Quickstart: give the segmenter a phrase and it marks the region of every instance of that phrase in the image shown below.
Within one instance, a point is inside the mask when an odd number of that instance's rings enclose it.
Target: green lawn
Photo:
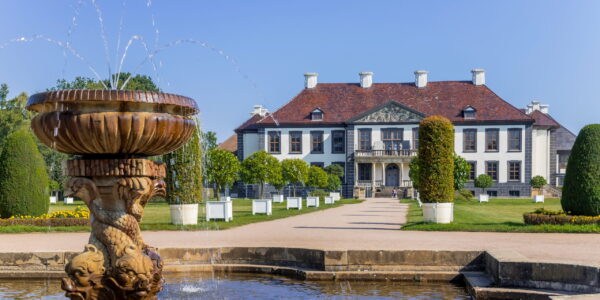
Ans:
[[[442,224],[424,223],[421,209],[415,200],[401,200],[401,202],[411,204],[407,218],[407,224],[402,227],[402,230],[429,231],[484,231],[507,232],[552,232],[575,233],[596,233],[600,232],[600,225],[527,225],[523,223],[522,213],[530,212],[541,207],[548,209],[556,210],[561,209],[560,199],[546,199],[544,203],[532,203],[530,199],[499,199],[491,198],[489,203],[480,203],[476,200],[468,201],[457,201],[454,205],[454,222],[450,224]]]
[[[332,205],[325,205],[322,201],[319,208],[310,207],[310,208],[305,207],[301,210],[297,210],[293,209],[287,210],[285,203],[273,203],[273,213],[270,217],[263,214],[252,215],[252,201],[243,199],[233,199],[233,220],[229,222],[221,221],[205,222],[204,205],[200,203],[199,212],[198,224],[185,226],[175,225],[170,224],[170,215],[168,203],[148,203],[145,210],[144,217],[140,226],[142,230],[220,230],[258,222],[273,220],[316,211],[348,204],[353,204],[362,202],[362,200],[350,199],[343,199]],[[4,226],[0,228],[0,233],[37,232],[52,232],[50,231],[63,232],[90,231],[88,226],[53,227],[27,226]],[[73,205],[57,204],[50,205],[50,212],[61,210],[73,210],[78,206],[86,206],[81,202],[76,201]]]

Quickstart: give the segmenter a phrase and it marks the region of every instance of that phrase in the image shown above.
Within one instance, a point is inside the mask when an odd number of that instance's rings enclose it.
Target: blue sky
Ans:
[[[223,53],[194,44],[185,44],[165,49],[155,56],[162,90],[194,97],[200,106],[203,128],[217,132],[220,142],[249,116],[252,105],[261,104],[272,110],[282,106],[303,88],[303,72],[319,72],[319,82],[357,82],[359,71],[374,71],[374,82],[407,82],[413,80],[413,70],[428,69],[430,80],[469,80],[472,67],[487,69],[487,85],[506,100],[520,108],[534,99],[550,104],[550,113],[570,130],[577,132],[586,124],[600,122],[600,104],[597,88],[600,84],[600,1],[281,1],[224,1],[110,0],[96,0],[102,11],[112,66],[115,62],[120,20],[123,15],[120,53],[130,36],[140,35],[154,49],[157,29],[159,47],[179,38],[205,41]],[[107,77],[107,61],[97,15],[91,0],[57,0],[51,1],[1,0],[0,8],[0,44],[12,39],[40,34],[71,44],[103,77]],[[15,42],[0,50],[0,81],[9,84],[13,95],[22,91],[30,93],[44,90],[60,78],[70,79],[77,75],[94,76],[85,64],[70,55],[64,56],[62,48],[38,39],[32,42]],[[134,71],[147,54],[141,44],[134,41],[125,60],[123,71]],[[145,63],[138,72],[157,77],[150,63]],[[80,7],[75,27],[72,23],[76,7]]]

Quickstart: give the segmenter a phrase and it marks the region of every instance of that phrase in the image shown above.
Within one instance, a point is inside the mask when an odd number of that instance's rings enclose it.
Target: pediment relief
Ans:
[[[355,123],[401,123],[420,122],[424,117],[424,115],[407,107],[396,102],[389,102],[349,121]]]

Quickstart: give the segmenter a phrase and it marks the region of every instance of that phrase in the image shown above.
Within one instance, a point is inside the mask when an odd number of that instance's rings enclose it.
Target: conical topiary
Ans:
[[[600,124],[592,124],[584,127],[580,132],[576,139],[569,158],[564,183],[561,201],[563,210],[573,215],[582,215],[593,216],[600,215]]]
[[[447,119],[441,116],[431,116],[422,120],[419,127],[419,136],[420,142],[418,152],[418,165],[419,173],[418,184],[421,201],[425,203],[439,203],[452,202],[454,195],[454,129],[452,123]]]
[[[48,176],[44,160],[38,149],[31,133],[26,130],[20,130],[11,134],[7,137],[0,154],[0,218],[6,218],[17,215],[23,215],[38,216],[48,212],[49,204]]]

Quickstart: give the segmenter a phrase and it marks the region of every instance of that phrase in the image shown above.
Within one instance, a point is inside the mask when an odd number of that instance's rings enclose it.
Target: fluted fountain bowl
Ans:
[[[192,135],[197,128],[192,116],[198,112],[197,104],[193,99],[183,96],[159,92],[111,90],[62,90],[34,94],[28,99],[27,109],[38,113],[31,125],[36,136],[47,146],[64,153],[75,155],[146,156],[161,155],[174,151],[185,143]]]

